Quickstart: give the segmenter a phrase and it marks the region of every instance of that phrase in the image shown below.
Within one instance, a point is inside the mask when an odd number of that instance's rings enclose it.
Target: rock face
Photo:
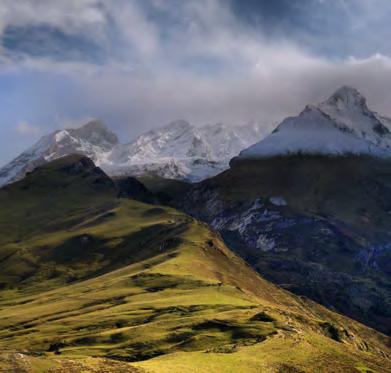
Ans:
[[[391,248],[391,160],[388,156],[389,134],[385,119],[368,111],[364,98],[353,89],[343,88],[317,108],[309,108],[297,117],[285,120],[275,132],[254,146],[244,151],[232,161],[230,169],[215,177],[195,185],[184,196],[181,206],[185,211],[207,222],[222,234],[227,244],[270,280],[286,288],[310,298],[388,334],[391,334],[391,282],[390,278]],[[312,129],[316,152],[295,142]],[[324,136],[323,128],[332,129],[337,143],[329,142],[330,137]],[[362,153],[350,145],[367,143],[369,151]],[[292,147],[287,151],[287,143],[281,144],[279,140],[290,139],[288,135],[292,135]],[[338,144],[338,151],[334,151],[333,144]],[[343,152],[339,144],[345,145]],[[344,142],[348,135],[349,142]]]
[[[39,142],[19,156],[9,164],[0,170],[0,186],[19,179],[36,167],[57,158],[70,154],[81,154],[90,158],[110,176],[133,176],[150,175],[168,178],[196,181],[215,175],[227,168],[231,158],[262,137],[261,126],[253,123],[237,128],[221,125],[208,125],[200,128],[192,126],[185,121],[177,121],[159,129],[153,130],[139,136],[134,142],[127,144],[120,144],[116,135],[110,131],[101,122],[94,120],[79,128],[57,131],[42,138]]]
[[[354,158],[339,159],[296,156],[296,159],[283,158],[260,160],[238,164],[222,174],[195,185],[187,193],[180,207],[190,214],[208,223],[214,229],[220,232],[228,246],[241,256],[265,277],[285,288],[312,299],[386,333],[391,334],[391,275],[391,235],[389,229],[391,225],[391,161]]]

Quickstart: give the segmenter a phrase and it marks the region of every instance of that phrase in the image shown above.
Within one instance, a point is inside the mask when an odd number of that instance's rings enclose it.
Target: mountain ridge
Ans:
[[[81,127],[61,130],[56,131],[43,137],[34,145],[5,166],[0,169],[0,186],[19,179],[36,167],[46,162],[62,156],[75,153],[84,155],[90,158],[100,167],[112,176],[127,176],[154,175],[162,177],[195,181],[217,174],[228,167],[229,160],[241,150],[262,136],[260,124],[252,123],[239,127],[240,131],[232,127],[221,124],[207,125],[200,127],[196,127],[183,120],[178,120],[160,128],[148,131],[142,134],[134,141],[128,144],[121,144],[117,136],[98,120],[92,120]]]
[[[259,142],[242,151],[237,158],[239,160],[243,159],[301,154],[317,154],[333,156],[348,155],[359,155],[364,154],[379,157],[391,158],[391,135],[389,127],[390,120],[369,109],[365,97],[354,88],[343,86],[334,93],[331,97],[317,105],[308,105],[298,116],[286,118],[274,131]]]
[[[310,373],[314,371],[353,372],[390,371],[389,339],[384,335],[301,297],[295,296],[266,281],[226,247],[221,238],[204,224],[172,208],[144,204],[127,198],[119,199],[108,177],[88,159],[79,155],[71,155],[52,161],[28,174],[25,178],[0,190],[0,265],[1,269],[0,284],[0,368],[8,372],[159,372],[212,372],[237,371],[278,373],[282,371]]]

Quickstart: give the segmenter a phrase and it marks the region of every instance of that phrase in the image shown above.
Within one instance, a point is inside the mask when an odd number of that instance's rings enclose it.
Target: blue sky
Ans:
[[[293,115],[305,105],[323,99],[343,84],[354,85],[367,96],[371,107],[391,116],[391,60],[390,27],[391,0],[115,0],[0,0],[0,166],[36,141],[41,135],[58,128],[78,125],[93,117],[100,117],[126,142],[141,132],[182,117],[196,124],[222,121],[238,125],[251,120],[261,121],[268,128],[287,115]]]

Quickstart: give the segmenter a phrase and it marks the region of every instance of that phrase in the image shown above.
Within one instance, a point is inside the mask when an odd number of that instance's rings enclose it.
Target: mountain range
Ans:
[[[354,88],[342,87],[323,103],[306,107],[299,115],[286,119],[270,134],[263,138],[259,125],[252,124],[239,128],[216,125],[197,128],[181,120],[142,135],[131,144],[120,144],[119,139],[98,120],[78,128],[57,131],[44,137],[34,146],[1,170],[0,208],[0,371],[20,373],[86,372],[177,373],[187,372],[356,373],[391,372],[390,356],[391,314],[391,162],[389,120],[370,110],[364,97]]]
[[[118,189],[118,185],[88,158],[80,155],[68,155],[37,167],[23,179],[0,189],[0,370],[9,373],[85,373],[130,373],[233,372],[310,373],[315,371],[341,373],[391,372],[389,339],[378,332],[302,297],[294,295],[265,280],[240,258],[229,250],[219,235],[209,229],[207,225],[172,208],[146,204],[130,199]]]
[[[152,175],[166,178],[196,181],[215,175],[227,168],[231,158],[262,137],[262,125],[251,123],[238,127],[230,127],[222,124],[208,125],[201,127],[194,127],[184,120],[175,121],[164,127],[150,131],[141,135],[134,141],[128,144],[121,144],[116,135],[109,130],[101,121],[93,120],[81,127],[56,131],[43,137],[33,146],[0,170],[0,186],[19,179],[39,165],[65,155],[77,153],[89,157],[100,167],[111,176],[144,175]]]
[[[192,186],[176,201],[178,207],[207,223],[221,233],[227,245],[269,280],[298,294],[303,295],[386,333],[391,334],[391,265],[391,170],[389,121],[368,109],[365,98],[353,88],[343,87],[326,101],[316,106],[310,106],[297,116],[285,120],[267,137],[242,152],[231,161],[229,170]]]

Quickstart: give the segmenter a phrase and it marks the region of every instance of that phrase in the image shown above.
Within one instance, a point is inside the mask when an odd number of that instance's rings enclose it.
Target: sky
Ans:
[[[256,120],[269,129],[285,117],[297,114],[306,104],[318,102],[328,97],[341,85],[353,85],[366,96],[371,108],[391,117],[391,1],[387,0],[58,0],[0,0],[0,165],[4,164],[38,140],[40,136],[57,129],[78,126],[92,118],[100,118],[125,142],[133,139],[140,133],[178,119],[185,119],[196,125],[221,122],[237,125]]]

